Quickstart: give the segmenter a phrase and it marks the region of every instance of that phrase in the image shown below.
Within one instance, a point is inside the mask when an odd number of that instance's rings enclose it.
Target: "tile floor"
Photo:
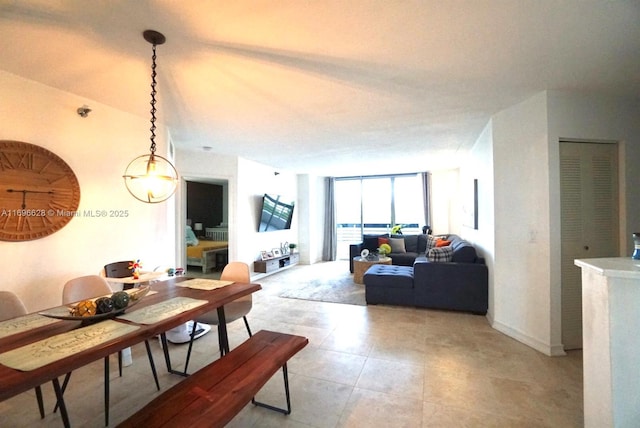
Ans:
[[[550,358],[492,329],[484,317],[469,314],[383,306],[367,307],[279,298],[279,286],[270,285],[256,294],[249,321],[253,330],[268,329],[302,335],[309,337],[309,345],[289,363],[293,413],[287,416],[249,405],[230,423],[230,427],[566,427],[578,427],[583,425],[582,396],[582,352],[571,352],[565,357]],[[112,359],[110,426],[114,426],[157,394],[142,344],[133,348],[134,364],[125,368],[123,378],[118,377],[115,355]],[[73,427],[104,427],[103,398],[103,362],[99,361],[75,372],[65,397]],[[33,391],[0,403],[0,427],[39,427],[62,426],[59,416],[50,412],[54,401],[51,384],[44,386],[47,417],[40,421]],[[218,353],[216,336],[214,331],[195,343],[190,372],[202,366]],[[282,376],[278,373],[257,397],[262,401],[284,406]],[[167,374],[158,343],[152,343],[163,389],[179,381],[179,377]],[[245,340],[247,334],[241,321],[228,326],[232,347]],[[175,363],[183,361],[187,345],[172,345],[171,354]]]

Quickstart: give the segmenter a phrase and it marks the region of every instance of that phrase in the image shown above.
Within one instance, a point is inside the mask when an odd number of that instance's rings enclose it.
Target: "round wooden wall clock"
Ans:
[[[74,173],[67,163],[55,154],[39,146],[23,142],[0,140],[0,241],[27,241],[45,237],[61,229],[74,217],[79,205],[80,197],[80,189],[78,181]]]

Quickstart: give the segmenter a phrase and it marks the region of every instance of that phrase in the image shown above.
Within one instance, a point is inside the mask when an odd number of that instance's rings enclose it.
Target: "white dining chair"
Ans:
[[[250,338],[252,334],[246,315],[252,310],[252,293],[225,305],[224,312],[226,325],[242,318]],[[250,272],[249,267],[246,263],[240,262],[231,262],[226,265],[221,274],[220,280],[223,280],[244,283],[250,283]],[[217,310],[208,312],[194,320],[194,328],[198,322],[211,325],[220,325]],[[185,364],[184,373],[186,376],[195,334],[192,330]],[[221,345],[220,349],[221,357],[223,354],[223,350]]]
[[[62,300],[65,305],[83,300],[112,294],[112,290],[107,281],[104,277],[97,275],[88,275],[69,280],[64,286]],[[105,425],[108,426],[109,416],[109,356],[104,358],[105,370]],[[160,390],[159,383],[155,366],[149,343],[146,339],[145,344],[151,368],[157,389]],[[118,352],[119,375],[122,376],[122,353]],[[61,389],[64,391],[68,383],[71,373],[67,373]]]
[[[27,309],[17,295],[9,291],[0,291],[0,321],[4,321],[25,315],[28,313]],[[37,386],[35,389],[36,396],[41,419],[44,419],[45,415],[41,386]]]

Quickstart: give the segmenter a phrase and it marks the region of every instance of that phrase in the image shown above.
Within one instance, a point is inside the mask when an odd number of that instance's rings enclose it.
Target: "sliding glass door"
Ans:
[[[420,233],[424,221],[424,193],[420,174],[342,178],[335,178],[335,194],[336,220],[338,248],[337,259],[345,259],[349,257],[348,249],[350,244],[361,242],[363,234],[376,234],[389,233],[391,228],[395,225],[402,225],[402,230],[404,234]]]

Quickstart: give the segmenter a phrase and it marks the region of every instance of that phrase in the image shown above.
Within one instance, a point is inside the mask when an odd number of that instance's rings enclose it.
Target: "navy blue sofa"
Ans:
[[[412,266],[396,266],[374,265],[364,275],[365,292],[367,304],[386,304],[463,311],[486,315],[488,308],[488,270],[483,258],[478,257],[474,246],[455,235],[449,235],[446,240],[451,240],[452,254],[451,261],[441,262],[429,261],[425,255],[418,256],[414,261]]]
[[[427,234],[415,235],[405,235],[401,234],[395,235],[383,234],[367,235],[365,234],[361,243],[350,245],[350,259],[349,257],[350,272],[354,273],[353,264],[353,258],[360,256],[362,250],[366,248],[372,253],[376,253],[379,246],[379,238],[395,238],[404,240],[405,252],[393,252],[388,256],[392,258],[392,264],[400,266],[412,266],[417,257],[425,255],[427,244]]]

